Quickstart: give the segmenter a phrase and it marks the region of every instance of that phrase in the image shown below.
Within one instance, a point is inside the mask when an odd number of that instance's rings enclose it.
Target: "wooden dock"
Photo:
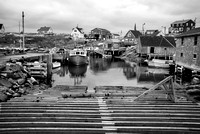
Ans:
[[[0,132],[3,133],[77,133],[130,133],[167,133],[165,134],[172,133],[176,134],[179,133],[200,133],[200,106],[187,99],[185,92],[174,88],[173,93],[174,99],[170,98],[169,94],[173,90],[166,90],[169,85],[170,87],[171,77],[167,78],[154,88],[148,89],[135,87],[113,86],[96,86],[93,93],[88,92],[88,86],[68,86],[62,85],[43,91],[38,90],[31,94],[19,98],[15,98],[7,102],[1,103],[0,126]],[[159,87],[166,87],[164,89]]]

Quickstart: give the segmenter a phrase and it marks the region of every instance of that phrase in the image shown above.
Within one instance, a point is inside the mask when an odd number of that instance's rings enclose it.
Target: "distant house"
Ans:
[[[185,20],[179,20],[172,23],[171,22],[171,27],[169,29],[169,34],[175,35],[180,34],[184,32],[188,31],[195,28],[195,24],[196,24],[193,20],[189,19]]]
[[[96,38],[96,40],[103,40],[110,39],[112,35],[111,32],[105,29],[101,28],[93,28],[95,29],[91,30],[91,37]]]
[[[124,45],[129,46],[133,45],[137,45],[138,43],[139,38],[142,34],[139,30],[138,32],[135,28],[135,30],[129,30],[124,37],[124,40],[123,38]]]
[[[49,27],[43,26],[45,27],[41,27],[41,28],[37,30],[38,34],[51,35],[53,35],[53,29],[50,27]]]
[[[112,33],[112,39],[119,39],[120,37],[120,35],[115,33]]]
[[[180,65],[190,68],[196,69],[200,70],[200,28],[196,28],[181,34],[175,37],[177,38],[176,42],[176,58],[175,56],[176,62],[179,66]]]
[[[146,30],[145,35],[148,36],[159,36],[160,31],[158,30]]]
[[[83,39],[84,37],[84,35],[83,28],[79,28],[78,26],[74,28],[73,27],[71,34],[72,38],[75,39]]]
[[[174,37],[155,36],[140,36],[138,45],[137,46],[137,52],[142,56],[144,56],[150,58],[159,58],[172,59],[174,54],[175,54],[175,49],[176,45]]]
[[[0,24],[0,34],[6,33],[5,32],[5,28],[3,24]]]

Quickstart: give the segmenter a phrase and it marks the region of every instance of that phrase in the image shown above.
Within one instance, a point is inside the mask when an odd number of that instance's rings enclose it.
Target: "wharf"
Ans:
[[[86,86],[73,86],[59,85],[49,89],[34,91],[30,94],[19,98],[15,98],[1,104],[0,125],[0,129],[1,133],[77,133],[151,133],[199,133],[200,131],[199,124],[200,126],[200,107],[198,104],[194,103],[187,98],[185,91],[175,88],[175,96],[176,102],[171,101],[168,97],[168,92],[162,89],[153,90],[147,95],[136,100],[136,99],[149,89],[138,87],[112,86],[96,86],[92,91]]]
[[[5,62],[11,59],[13,60],[17,60],[23,58],[21,57],[28,58],[37,58],[41,56],[48,55],[47,53],[25,53],[27,54],[16,55],[2,56],[0,58],[0,65],[4,64]]]

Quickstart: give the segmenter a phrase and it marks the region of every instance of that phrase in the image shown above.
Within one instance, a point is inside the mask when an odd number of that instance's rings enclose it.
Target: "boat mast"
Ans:
[[[23,40],[23,45],[22,46],[24,52],[25,43],[24,30],[24,11],[22,11],[22,28]]]

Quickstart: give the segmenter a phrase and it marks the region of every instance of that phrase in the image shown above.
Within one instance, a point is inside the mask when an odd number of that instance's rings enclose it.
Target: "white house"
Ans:
[[[79,28],[78,26],[74,28],[73,27],[71,34],[71,35],[73,39],[83,39],[84,37],[84,33],[82,28]]]

